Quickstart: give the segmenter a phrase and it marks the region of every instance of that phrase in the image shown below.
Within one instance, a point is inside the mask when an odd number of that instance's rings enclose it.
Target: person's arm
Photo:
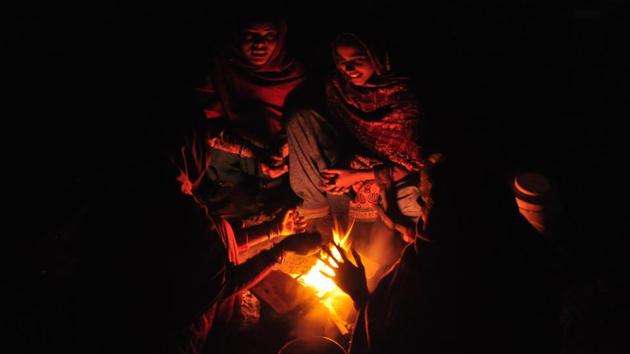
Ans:
[[[324,191],[330,194],[337,195],[347,193],[353,184],[365,181],[374,180],[375,178],[373,170],[337,169],[326,169],[322,171],[322,179],[320,188]]]
[[[394,182],[406,177],[409,173],[406,169],[392,164],[380,164],[371,169],[360,170],[356,169],[326,169],[322,171],[326,180],[325,181],[325,189],[349,187],[356,183],[373,180]]]
[[[231,296],[243,290],[249,289],[257,284],[267,275],[274,265],[280,261],[284,253],[284,249],[276,245],[270,249],[263,251],[239,265],[228,265],[226,271],[226,282],[223,295],[225,297]]]
[[[306,224],[304,218],[295,209],[288,209],[277,216],[277,218],[269,222],[264,223],[246,228],[243,228],[243,222],[236,218],[228,219],[228,222],[232,225],[237,243],[239,247],[239,251],[243,251],[258,244],[268,241],[280,236],[286,236],[305,232]]]
[[[395,279],[395,268],[392,268],[379,282],[377,286],[372,293],[370,293],[365,303],[361,306],[357,306],[357,310],[358,316],[354,323],[348,352],[352,354],[369,352],[371,348],[373,334],[371,331],[378,323],[371,325],[370,318],[370,313],[374,313],[374,307],[379,305],[379,299],[387,299],[388,297],[387,290],[391,288],[393,279]]]
[[[380,164],[371,169],[362,170],[352,169],[327,169],[322,171],[324,179],[322,182],[322,189],[327,192],[340,193],[348,190],[353,185],[360,182],[376,180],[380,185],[385,181],[390,184],[407,176],[410,173],[404,168],[390,164]]]
[[[322,186],[324,190],[329,191],[341,188],[347,188],[357,183],[365,181],[374,180],[375,176],[373,169],[360,170],[352,169],[326,169],[321,171],[324,177],[323,186]]]
[[[392,301],[396,301],[392,297],[392,290],[403,285],[399,273],[400,269],[406,267],[406,263],[417,257],[423,257],[419,253],[424,250],[425,252],[431,247],[429,243],[417,237],[414,245],[406,248],[403,253],[400,260],[381,278],[373,292],[369,293],[367,299],[361,306],[357,306],[358,315],[354,324],[349,353],[362,353],[369,352],[372,348],[374,338],[378,338],[382,333],[382,325],[384,318],[388,313],[386,308]]]
[[[321,236],[317,233],[307,233],[287,237],[269,249],[261,252],[240,265],[228,265],[226,272],[226,282],[223,296],[227,297],[252,287],[262,280],[272,268],[282,257],[285,252],[291,252],[304,255],[319,247],[321,243]]]
[[[280,235],[278,222],[272,221],[271,222],[265,223],[236,231],[235,234],[237,242],[239,246],[239,251],[243,251],[249,248],[272,239]]]
[[[336,244],[333,244],[341,257],[335,257],[332,252],[325,248],[323,249],[329,257],[324,258],[320,256],[320,260],[329,266],[334,271],[333,275],[322,271],[323,275],[333,280],[337,286],[351,297],[358,311],[362,310],[367,305],[370,294],[368,290],[365,269],[360,256],[354,249],[351,249],[352,255],[356,263],[356,265],[351,262],[347,256],[347,252]]]

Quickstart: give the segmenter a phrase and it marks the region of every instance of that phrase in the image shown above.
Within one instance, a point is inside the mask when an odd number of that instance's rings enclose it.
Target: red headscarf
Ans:
[[[364,147],[380,158],[401,166],[410,171],[419,171],[424,165],[421,156],[421,149],[418,143],[418,127],[420,112],[414,95],[409,86],[409,80],[404,77],[398,77],[391,74],[389,62],[386,54],[377,52],[377,48],[369,46],[354,34],[344,33],[333,43],[333,51],[340,39],[349,39],[361,46],[375,68],[375,72],[369,83],[363,86],[355,86],[340,75],[336,75],[327,82],[326,89],[327,100],[332,113],[342,121]]]
[[[287,95],[304,81],[304,71],[296,62],[289,58],[286,48],[286,39],[287,25],[282,19],[275,19],[271,22],[278,32],[278,43],[266,64],[260,66],[256,66],[250,63],[243,55],[238,45],[238,41],[235,37],[234,44],[216,58],[212,78],[213,83],[221,101],[225,114],[232,120],[239,120],[251,118],[252,114],[241,114],[245,110],[262,114],[265,120],[264,127],[271,136],[276,136],[284,130],[282,120],[283,108]],[[250,122],[256,127],[260,126],[262,122]],[[253,114],[255,118],[260,114]]]

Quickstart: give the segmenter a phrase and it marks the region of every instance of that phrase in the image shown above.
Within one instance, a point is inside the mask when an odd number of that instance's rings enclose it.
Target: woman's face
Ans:
[[[366,84],[370,78],[374,75],[375,69],[371,61],[363,49],[356,45],[340,44],[335,47],[336,63],[338,69],[354,86],[362,86]]]
[[[273,24],[265,22],[255,23],[249,25],[242,30],[240,34],[240,48],[245,58],[252,64],[256,66],[262,66],[268,62],[272,54],[278,45],[278,30]]]

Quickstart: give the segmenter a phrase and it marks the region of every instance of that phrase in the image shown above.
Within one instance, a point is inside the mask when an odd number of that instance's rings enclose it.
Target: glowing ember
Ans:
[[[316,264],[305,274],[297,276],[297,279],[300,283],[315,290],[316,295],[324,306],[328,309],[341,332],[345,334],[347,330],[339,317],[335,308],[339,309],[342,303],[351,303],[349,297],[330,279],[322,274],[322,272],[327,274],[334,275],[334,270],[319,259]],[[343,236],[341,236],[337,224],[333,232],[333,239],[336,244],[346,251],[350,249],[349,236],[354,224],[353,222]],[[335,258],[341,259],[341,255],[331,242],[328,247]],[[320,256],[325,259],[329,258],[328,254],[321,250]],[[336,265],[334,258],[331,262]]]

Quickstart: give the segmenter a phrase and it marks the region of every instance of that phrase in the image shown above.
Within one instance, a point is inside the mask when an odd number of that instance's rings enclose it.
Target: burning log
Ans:
[[[313,313],[320,313],[333,323],[338,333],[344,336],[348,335],[356,315],[351,298],[340,289],[336,285],[332,280],[321,273],[334,274],[333,270],[322,261],[314,257],[309,257],[290,255],[280,266],[261,282],[258,286],[251,290],[259,299],[268,305],[277,313],[282,315],[303,307],[310,307]],[[333,232],[332,240],[346,250],[350,248],[349,236],[352,229],[352,224],[342,237],[337,226]],[[339,256],[338,252],[331,243],[327,246],[334,256]],[[322,251],[320,257],[329,257],[326,253]],[[322,307],[325,311],[319,311],[314,307]]]
[[[354,315],[352,301],[349,296],[342,291],[331,279],[321,273],[334,274],[333,270],[321,260],[318,259],[315,265],[305,274],[300,274],[296,275],[296,279],[305,286],[313,289],[322,304],[328,309],[331,319],[335,324],[341,334],[345,335],[349,333],[350,324],[348,320]],[[353,223],[342,237],[340,234],[338,224],[333,231],[333,242],[341,246],[344,250],[348,250],[350,246],[349,236],[353,227]],[[328,246],[330,251],[336,257],[341,257],[336,249],[331,242]],[[322,251],[320,256],[325,258],[329,256]]]

